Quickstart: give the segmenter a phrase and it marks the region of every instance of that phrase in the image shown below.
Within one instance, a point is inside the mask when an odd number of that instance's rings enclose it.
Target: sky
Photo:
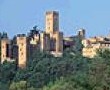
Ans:
[[[45,12],[48,11],[59,11],[60,17],[60,31],[63,31],[65,36],[75,35],[78,29],[82,28],[86,29],[86,35],[89,37],[96,36],[96,35],[100,36],[105,35],[109,35],[110,33],[110,0],[0,0],[0,32],[6,31],[11,37],[16,34],[20,33],[24,33],[26,34],[33,26],[37,25],[39,29],[44,30],[45,30]]]

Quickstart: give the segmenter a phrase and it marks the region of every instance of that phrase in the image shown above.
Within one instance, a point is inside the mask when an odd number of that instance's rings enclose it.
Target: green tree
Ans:
[[[0,72],[0,81],[4,83],[10,83],[13,79],[16,73],[16,66],[15,62],[9,62],[5,61],[2,65],[1,63]]]
[[[18,82],[14,82],[10,85],[9,90],[37,90],[29,85],[28,84],[26,81],[22,81]]]

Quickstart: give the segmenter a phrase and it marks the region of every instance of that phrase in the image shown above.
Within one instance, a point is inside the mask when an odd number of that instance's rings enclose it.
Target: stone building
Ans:
[[[26,67],[27,62],[28,58],[28,43],[29,45],[27,37],[23,34],[18,34],[20,35],[17,35],[16,39],[16,43],[18,47],[18,52],[17,50],[18,54],[18,66],[23,68]]]
[[[16,61],[18,65],[18,67],[21,67],[22,68],[26,66],[26,62],[28,59],[28,55],[27,57],[28,53],[27,55],[28,51],[27,52],[28,48],[28,43],[27,38],[24,34],[20,34],[16,36],[15,35],[14,39],[10,40],[7,38],[3,38],[1,41],[1,63],[2,63],[6,60],[11,62],[12,61]]]
[[[10,44],[11,46],[11,41],[7,38],[3,38],[1,41],[1,63],[2,63],[6,60],[10,61],[11,52],[11,48]]]
[[[50,52],[52,54],[56,56],[58,56],[62,54],[63,52],[63,33],[59,31],[59,13],[55,11],[50,11],[46,12],[46,30],[43,32],[42,32],[40,36],[42,36],[40,38],[41,50],[44,51],[45,51],[45,50]]]
[[[63,51],[63,33],[59,31],[59,13],[55,11],[48,11],[50,12],[46,12],[46,30],[40,33],[36,26],[34,27],[33,28],[27,36],[24,34],[19,34],[16,36],[11,40],[5,35],[5,38],[1,39],[1,63],[2,63],[6,60],[10,61],[14,61],[13,60],[17,62],[17,66],[21,68],[25,68],[27,64],[28,60],[29,60],[33,53],[37,51],[37,49],[40,49],[40,51],[45,51],[50,53],[57,57],[62,55]]]
[[[82,41],[84,47],[82,51],[83,56],[87,57],[92,58],[95,56],[96,56],[97,52],[97,50],[102,49],[110,49],[110,39],[105,37],[91,37],[93,38],[86,39]]]
[[[64,42],[64,46],[63,44],[64,48],[65,49],[73,49],[75,51],[82,52],[82,40],[86,39],[85,38],[86,30],[81,28],[81,29],[78,30],[76,35],[72,36],[66,37],[63,38]]]

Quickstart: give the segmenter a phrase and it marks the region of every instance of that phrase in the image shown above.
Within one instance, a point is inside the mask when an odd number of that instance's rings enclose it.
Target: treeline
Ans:
[[[4,64],[0,65],[0,90],[110,90],[110,50],[99,50],[97,56],[92,59],[83,57],[80,53],[74,53],[69,51],[65,51],[62,57],[57,58],[47,53],[43,53],[36,51],[28,63],[27,67],[24,69],[17,69],[16,66],[15,62],[11,63],[7,62],[4,62]]]

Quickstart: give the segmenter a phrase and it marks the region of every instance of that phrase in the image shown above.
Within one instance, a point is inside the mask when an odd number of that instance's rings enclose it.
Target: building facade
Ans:
[[[91,37],[93,38],[86,39],[82,41],[84,47],[82,51],[83,56],[86,57],[92,58],[97,55],[97,50],[102,49],[110,49],[110,39],[105,37]]]
[[[28,48],[28,46],[27,48],[28,44],[27,38],[24,34],[20,34],[16,36],[16,38],[15,36],[13,40],[9,40],[8,38],[3,38],[1,41],[1,63],[2,63],[6,60],[10,62],[15,61],[17,62],[18,67],[22,68],[26,67],[26,62],[28,59],[28,55],[27,57],[28,53],[27,55],[28,51],[27,52]]]
[[[3,38],[1,41],[1,63],[2,63],[6,60],[10,61],[11,51],[11,46],[10,45],[11,41],[7,38]]]
[[[44,29],[47,29],[43,32],[42,32],[40,36],[42,37],[40,37],[41,45],[41,50],[44,51],[44,50],[48,51],[52,54],[56,56],[58,56],[62,54],[63,52],[63,33],[59,31],[59,13],[56,11],[50,11],[46,12],[46,28]]]
[[[28,58],[28,41],[26,36],[21,34],[22,35],[18,34],[20,35],[17,35],[16,40],[17,43],[16,43],[18,47],[18,52],[17,50],[18,54],[18,66],[22,68],[26,67],[27,62]]]

